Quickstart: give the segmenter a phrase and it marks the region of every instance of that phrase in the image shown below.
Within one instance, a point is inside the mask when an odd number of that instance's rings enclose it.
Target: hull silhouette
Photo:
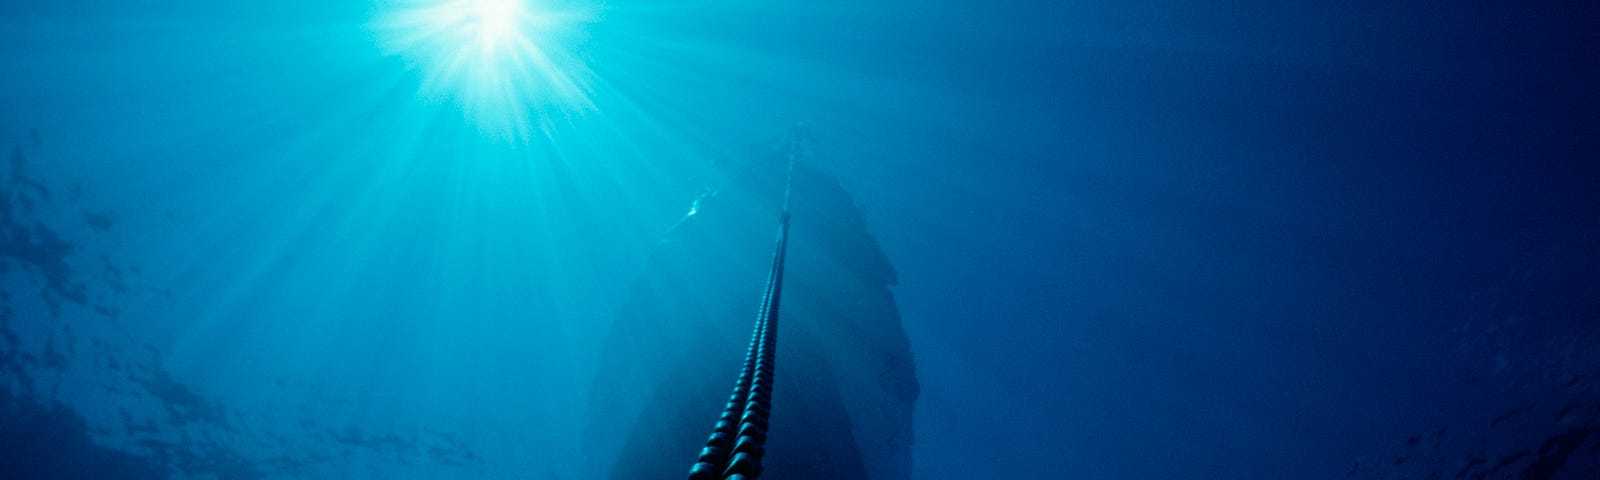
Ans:
[[[612,326],[592,391],[592,419],[586,444],[591,461],[615,479],[684,478],[726,402],[745,353],[770,264],[783,188],[783,162],[778,158],[758,160],[736,174],[726,186],[698,202],[693,213],[672,229],[652,256],[641,278],[628,290],[623,308]],[[803,163],[795,165],[792,225],[779,333],[772,416],[763,478],[779,480],[848,479],[900,480],[910,478],[911,416],[918,389],[913,358],[889,286],[895,284],[895,272],[869,232],[858,207],[836,179]]]

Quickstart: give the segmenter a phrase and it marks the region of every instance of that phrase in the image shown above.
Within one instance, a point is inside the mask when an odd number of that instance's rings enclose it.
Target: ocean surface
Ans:
[[[1013,1],[259,0],[4,1],[0,7],[0,479],[623,479],[686,474],[738,374],[772,252],[787,157],[794,154],[792,231],[766,479],[1600,479],[1600,5],[1582,2]]]

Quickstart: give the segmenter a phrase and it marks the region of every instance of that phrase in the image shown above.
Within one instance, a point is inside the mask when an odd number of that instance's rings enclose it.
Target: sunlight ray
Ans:
[[[458,104],[466,117],[486,133],[506,139],[524,141],[538,134],[548,135],[554,119],[593,110],[594,76],[583,54],[587,26],[598,19],[597,8],[584,4],[543,0],[408,0],[385,4],[370,28],[387,54],[400,56],[421,75],[420,93],[430,101],[448,100]]]

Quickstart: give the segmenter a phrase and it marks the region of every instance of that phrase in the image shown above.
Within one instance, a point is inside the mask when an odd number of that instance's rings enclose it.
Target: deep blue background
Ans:
[[[418,96],[421,74],[379,47],[365,23],[390,5],[311,2],[76,2],[9,2],[0,8],[0,139],[25,150],[36,177],[63,190],[81,185],[81,205],[39,214],[78,245],[75,255],[141,266],[130,292],[95,294],[116,309],[130,343],[151,345],[173,378],[241,415],[317,406],[308,423],[419,426],[471,439],[492,478],[545,471],[583,479],[583,459],[567,441],[584,422],[581,390],[615,299],[655,242],[729,161],[763,151],[797,121],[811,124],[822,157],[857,197],[902,280],[896,291],[919,363],[917,478],[1343,478],[1357,462],[1389,464],[1408,436],[1450,425],[1449,439],[1508,441],[1492,455],[1537,447],[1539,439],[1508,438],[1490,419],[1523,405],[1539,405],[1527,428],[1559,431],[1548,409],[1596,400],[1594,343],[1555,351],[1550,342],[1594,338],[1600,179],[1600,12],[1583,4],[1240,2],[608,2],[582,48],[597,81],[593,110],[560,118],[547,136],[520,144],[484,134],[452,104]],[[47,398],[88,411],[111,410],[127,399],[85,388]],[[80,211],[113,212],[118,226],[105,233],[78,226]],[[1442,447],[1420,455],[1457,466],[1471,448]],[[96,318],[87,311],[65,313],[68,323]]]

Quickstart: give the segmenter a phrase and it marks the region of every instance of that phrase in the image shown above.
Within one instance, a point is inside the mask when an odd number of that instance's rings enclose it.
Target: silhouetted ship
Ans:
[[[607,469],[612,480],[685,478],[725,404],[746,351],[768,273],[785,183],[784,155],[772,155],[743,166],[721,189],[701,199],[685,220],[673,228],[653,254],[641,277],[627,293],[624,307],[612,326],[592,391],[592,419],[585,445],[594,465]],[[919,392],[913,357],[889,286],[896,282],[895,272],[867,227],[861,211],[836,178],[801,160],[794,167],[791,227],[782,302],[772,412],[762,478],[775,480],[838,479],[904,480],[910,478],[913,407]]]

